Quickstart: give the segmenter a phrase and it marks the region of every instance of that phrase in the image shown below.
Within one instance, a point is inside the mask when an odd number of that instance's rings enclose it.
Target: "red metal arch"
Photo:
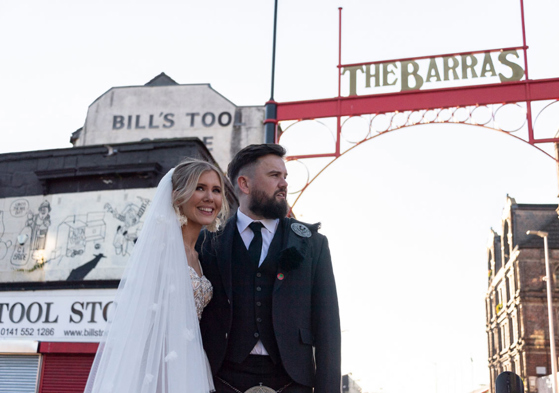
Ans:
[[[287,161],[296,161],[306,159],[324,157],[332,157],[332,160],[325,165],[314,175],[308,178],[306,184],[299,190],[294,193],[299,193],[291,205],[291,211],[293,209],[307,188],[325,171],[341,157],[349,153],[366,142],[376,139],[381,136],[400,130],[411,127],[415,127],[425,125],[430,125],[437,124],[441,125],[446,124],[460,124],[483,128],[510,136],[521,142],[525,143],[539,151],[554,161],[559,164],[559,160],[548,153],[535,144],[531,143],[524,139],[501,129],[480,125],[465,123],[443,122],[434,122],[432,123],[427,123],[408,125],[377,133],[374,135],[366,137],[360,141],[354,142],[352,146],[345,150],[338,153],[331,153],[311,155],[289,156],[285,157]],[[281,143],[281,136],[286,133],[281,133],[279,137],[278,143]]]
[[[270,130],[274,135],[274,142],[279,143],[282,133],[280,122],[289,121],[315,120],[322,118],[337,118],[335,142],[335,151],[321,154],[306,154],[286,157],[289,161],[304,159],[329,157],[334,159],[324,167],[304,186],[294,202],[293,207],[308,187],[320,174],[340,157],[365,142],[401,128],[421,124],[430,124],[435,122],[423,121],[394,127],[365,138],[345,151],[341,152],[342,119],[365,115],[386,115],[404,113],[412,114],[424,111],[450,111],[454,113],[462,109],[470,110],[470,116],[478,107],[500,108],[509,104],[525,106],[525,123],[528,137],[521,138],[499,127],[490,127],[485,124],[463,121],[438,121],[438,123],[460,123],[480,126],[504,133],[531,145],[559,163],[559,161],[543,150],[538,145],[544,143],[559,143],[558,134],[551,138],[536,138],[534,134],[534,123],[532,117],[532,103],[550,100],[555,104],[559,99],[559,78],[536,80],[530,80],[528,74],[527,49],[524,18],[523,0],[520,0],[522,26],[523,46],[520,47],[440,55],[436,57],[463,56],[470,56],[481,53],[485,53],[522,50],[524,55],[524,80],[482,85],[423,90],[411,90],[394,93],[343,97],[341,91],[342,70],[352,67],[370,66],[374,64],[392,62],[407,62],[417,60],[424,60],[431,57],[421,57],[342,65],[341,60],[341,8],[339,8],[339,51],[338,74],[338,96],[333,98],[303,101],[278,103],[271,99],[266,108],[275,116],[267,116],[266,126],[276,126]],[[497,111],[493,110],[493,121]]]

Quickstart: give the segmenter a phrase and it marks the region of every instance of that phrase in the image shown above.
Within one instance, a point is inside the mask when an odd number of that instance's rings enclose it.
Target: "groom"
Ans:
[[[223,231],[201,241],[200,258],[205,276],[213,283],[214,297],[202,313],[201,328],[204,346],[211,366],[217,393],[239,393],[259,386],[271,388],[260,392],[312,393],[339,393],[341,384],[340,359],[340,325],[336,290],[327,239],[317,232],[318,226],[303,223],[287,217],[287,173],[283,158],[286,149],[277,144],[249,145],[240,151],[229,164],[228,176],[234,186],[240,205],[238,211],[227,223]]]

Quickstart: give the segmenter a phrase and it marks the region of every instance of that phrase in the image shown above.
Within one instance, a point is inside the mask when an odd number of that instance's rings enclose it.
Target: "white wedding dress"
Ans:
[[[145,223],[123,275],[115,299],[115,311],[109,320],[105,334],[101,342],[84,393],[206,393],[214,390],[211,374],[202,344],[190,270],[185,253],[180,225],[173,209],[171,198],[172,189],[171,178],[173,169],[161,180],[146,217]]]

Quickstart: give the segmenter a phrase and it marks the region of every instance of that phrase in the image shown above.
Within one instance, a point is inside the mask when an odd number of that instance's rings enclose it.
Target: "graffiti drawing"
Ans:
[[[122,223],[117,228],[117,230],[113,239],[113,244],[116,254],[125,256],[130,254],[131,250],[139,235],[141,228],[141,224],[140,220],[151,200],[137,196],[141,203],[140,207],[132,203],[128,203],[120,213],[108,203],[105,204],[105,209],[110,213],[118,220]]]
[[[50,203],[45,200],[40,204],[37,215],[30,210],[27,211],[27,219],[24,227],[20,232],[17,238],[17,244],[11,259],[11,263],[16,266],[22,266],[28,263],[31,255],[36,260],[43,261],[43,252],[45,248],[48,229],[51,224],[50,214],[51,210]],[[21,199],[14,202],[11,207],[11,212],[13,216],[18,217],[22,215],[28,207],[28,200]]]
[[[31,227],[26,224],[17,237],[16,244],[12,256],[11,261],[12,265],[17,266],[22,266],[28,263],[31,252],[30,253],[32,231]]]
[[[10,214],[14,217],[23,217],[29,209],[29,202],[25,199],[17,199],[11,203],[10,210]]]
[[[46,200],[41,203],[38,209],[38,213],[34,215],[32,213],[27,216],[31,218],[27,225],[32,228],[31,252],[40,251],[45,249],[47,235],[48,233],[48,229],[51,224],[51,220],[50,215],[51,210],[50,203]],[[42,258],[42,256],[36,257],[33,258],[37,260]]]
[[[52,195],[47,197],[39,195],[26,197],[6,198],[0,206],[0,279],[20,281],[73,281],[107,279],[118,279],[135,245],[143,226],[146,211],[151,202],[152,190],[112,190],[100,192],[88,192]]]
[[[82,255],[85,251],[87,243],[94,243],[94,248],[99,250],[99,244],[105,240],[106,226],[104,219],[105,212],[91,212],[84,215],[72,215],[67,217],[62,223],[58,225],[56,241],[56,247],[55,258],[63,255],[67,257],[74,257],[78,255]]]
[[[79,281],[84,280],[87,275],[94,269],[102,258],[107,258],[102,253],[94,255],[94,259],[75,269],[73,269],[67,279],[67,281]]]
[[[10,240],[6,241],[2,240],[5,228],[3,220],[3,211],[0,211],[0,260],[4,259],[8,252],[9,247],[13,244]]]

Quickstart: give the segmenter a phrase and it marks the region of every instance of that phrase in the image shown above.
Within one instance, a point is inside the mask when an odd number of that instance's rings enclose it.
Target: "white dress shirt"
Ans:
[[[254,236],[253,232],[248,226],[254,221],[262,222],[263,226],[261,231],[262,235],[262,249],[259,263],[259,267],[266,258],[271,243],[277,229],[279,223],[279,219],[270,219],[254,220],[246,215],[238,208],[237,215],[237,227],[247,251]],[[260,339],[252,350],[250,354],[255,355],[269,355]]]
[[[254,234],[248,226],[254,221],[261,222],[264,226],[261,231],[262,235],[262,249],[259,263],[259,267],[266,257],[269,248],[278,226],[279,219],[270,219],[254,220],[243,213],[238,208],[237,215],[237,227],[243,241],[247,249],[247,251],[254,236]]]

